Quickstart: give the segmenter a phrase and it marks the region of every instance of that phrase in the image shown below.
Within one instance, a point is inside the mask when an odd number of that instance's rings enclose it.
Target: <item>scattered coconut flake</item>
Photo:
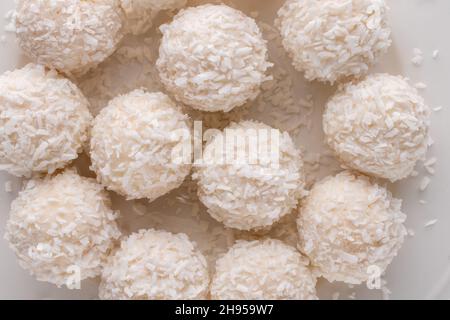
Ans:
[[[421,180],[420,186],[420,190],[421,192],[425,191],[428,187],[431,181],[430,177],[427,176],[425,177]]]
[[[438,222],[438,219],[434,219],[429,221],[423,226],[426,228],[433,226]]]
[[[428,174],[433,175],[435,175],[435,169],[431,167],[425,167],[425,171],[426,170]]]
[[[412,64],[416,66],[421,66],[424,60],[423,54],[422,50],[416,48],[413,50],[414,56],[411,60]]]
[[[419,90],[424,90],[428,87],[427,86],[426,84],[422,82],[419,82],[415,84],[415,88]]]
[[[438,112],[442,110],[444,108],[442,106],[438,106],[434,108],[433,109],[434,112]]]
[[[416,236],[415,235],[415,231],[412,229],[408,229],[407,231],[409,236],[412,237]]]
[[[5,192],[10,193],[13,191],[12,185],[12,181],[6,181],[4,186],[5,190]]]
[[[354,300],[356,299],[356,292],[352,292],[348,297],[349,299]]]
[[[16,11],[14,10],[10,10],[5,14],[4,18],[7,20],[7,23],[4,28],[5,31],[15,33],[16,29]]]
[[[411,177],[417,177],[419,174],[419,172],[415,170],[411,173]]]
[[[419,200],[419,203],[422,205],[426,205],[427,203],[427,201],[423,200]]]
[[[382,278],[381,283],[382,299],[385,300],[389,300],[392,292],[391,291],[387,286],[387,281],[383,279]]]
[[[435,157],[433,157],[429,159],[424,163],[425,168],[426,167],[434,166],[437,162],[437,158]]]
[[[147,210],[146,206],[140,203],[134,203],[132,206],[133,211],[139,216],[144,216],[146,214]]]
[[[260,13],[257,11],[252,11],[251,13],[250,11],[250,16],[255,19],[258,18]]]
[[[436,60],[439,56],[440,53],[439,50],[434,50],[432,54],[432,58]]]
[[[339,300],[340,294],[340,292],[334,292],[332,295],[332,300]]]

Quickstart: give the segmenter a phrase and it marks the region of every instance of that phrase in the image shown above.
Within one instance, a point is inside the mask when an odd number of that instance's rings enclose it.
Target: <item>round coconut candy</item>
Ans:
[[[76,281],[98,276],[116,241],[121,235],[116,223],[118,214],[111,209],[111,202],[107,193],[95,180],[81,177],[75,171],[69,170],[58,175],[39,180],[30,180],[12,203],[9,220],[7,221],[5,238],[17,256],[20,264],[40,281],[50,282],[60,287],[64,285],[70,288],[75,288],[80,284]]]
[[[299,200],[304,194],[304,186],[303,165],[301,153],[295,146],[288,133],[277,130],[261,123],[249,121],[244,121],[240,123],[235,123],[216,135],[205,147],[202,163],[198,165],[197,169],[193,177],[198,183],[198,197],[207,208],[211,216],[228,227],[243,230],[261,229],[269,227],[296,208]],[[244,143],[238,143],[236,139],[240,139]]]
[[[278,240],[269,239],[256,241],[239,241],[222,257],[216,262],[216,272],[211,283],[211,298],[218,300],[310,300],[317,299],[316,292],[316,279],[308,268],[308,261],[293,247],[289,246]]]
[[[159,12],[163,10],[173,10],[178,9],[186,5],[187,0],[120,0],[120,5],[124,13],[124,17],[125,33],[130,33],[136,35],[145,34],[152,26],[152,21]]]
[[[197,249],[194,243],[190,241],[186,235],[182,234],[175,235],[165,231],[147,230],[142,230],[123,240],[120,246],[110,258],[102,273],[102,280],[99,291],[100,298],[106,300],[187,300],[206,299],[209,287],[209,275],[205,258]]]
[[[114,52],[123,36],[122,14],[117,0],[89,0],[85,1],[75,0],[54,0],[50,1],[40,0],[19,0],[17,4],[16,31],[20,46],[28,56],[38,63],[56,69],[69,75],[80,76],[101,63]]]
[[[91,151],[92,169],[97,175],[98,180],[110,190],[118,193],[130,199],[139,199],[146,198],[151,201],[165,194],[181,185],[190,172],[192,159],[191,146],[191,132],[189,120],[173,102],[170,98],[161,93],[148,93],[141,90],[136,90],[128,94],[115,98],[100,113],[95,119],[91,134]]]
[[[225,5],[213,5],[209,4],[183,10],[177,14],[171,23],[161,26],[162,38],[157,66],[161,80],[169,92],[179,101],[198,110],[212,112],[221,111],[228,112],[237,107],[244,105],[247,101],[255,99],[260,92],[260,85],[268,79],[265,73],[271,65],[268,61],[268,54],[267,45],[255,21],[241,12]]]
[[[393,182],[406,178],[412,173],[417,162],[425,158],[430,140],[429,133],[431,109],[426,105],[416,88],[412,87],[404,78],[385,74],[374,74],[359,82],[352,82],[342,86],[327,104],[323,119],[323,125],[327,143],[345,166],[379,178],[388,179]]]
[[[349,77],[358,77],[367,73],[370,67],[376,63],[382,55],[386,53],[391,44],[390,36],[391,32],[387,20],[388,7],[385,0],[287,0],[278,13],[276,24],[281,33],[283,46],[293,60],[293,65],[298,71],[303,72],[308,80],[316,80],[333,83],[340,80],[344,80]]]
[[[344,171],[336,176],[327,178],[315,185],[310,192],[309,196],[302,201],[299,217],[297,221],[300,239],[299,248],[310,260],[311,264],[317,271],[318,275],[322,276],[331,282],[342,281],[352,284],[359,284],[369,280],[374,271],[382,275],[401,247],[407,234],[404,224],[407,216],[401,212],[401,200],[395,199],[387,189],[374,183],[370,178],[350,171]]]
[[[64,167],[78,157],[88,139],[88,131],[92,121],[92,117],[88,109],[89,103],[78,88],[70,81],[59,75],[56,71],[46,69],[43,65],[29,64],[23,68],[11,72],[7,72],[0,76],[0,170],[5,170],[12,175],[29,177],[35,173],[52,173],[56,170]]]

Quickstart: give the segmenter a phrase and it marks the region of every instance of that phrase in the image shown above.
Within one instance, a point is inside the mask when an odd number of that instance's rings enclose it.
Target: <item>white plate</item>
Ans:
[[[415,231],[415,236],[409,238],[386,274],[387,286],[392,292],[391,298],[397,299],[450,298],[450,165],[450,110],[450,44],[449,40],[450,24],[450,0],[390,0],[390,20],[393,30],[394,46],[375,70],[404,75],[410,78],[413,83],[424,82],[429,87],[422,93],[431,107],[443,106],[443,110],[433,114],[432,135],[436,143],[430,151],[429,157],[437,157],[436,174],[426,192],[419,192],[419,184],[425,173],[423,166],[418,166],[419,176],[390,186],[396,196],[404,199],[404,211],[408,216],[407,227]],[[179,203],[175,197],[184,193],[182,189],[148,206],[145,210],[151,212],[144,216],[138,215],[130,204],[115,196],[114,201],[116,208],[121,209],[123,217],[121,224],[125,232],[148,227],[160,227],[175,232],[184,232],[199,243],[202,250],[206,252],[213,238],[211,229],[220,234],[214,243],[223,250],[232,239],[232,235],[210,219],[201,209],[199,214],[202,224],[196,220],[192,206]],[[97,279],[85,281],[80,291],[71,291],[36,281],[21,269],[5,241],[0,240],[0,299],[34,299],[97,298]],[[293,91],[294,96],[301,97],[308,93],[314,94],[315,106],[312,116],[313,126],[309,132],[303,130],[298,142],[309,154],[322,150],[321,115],[324,103],[334,89],[318,84],[307,84],[299,73],[290,72],[295,84]],[[380,291],[371,291],[363,286],[353,288],[340,284],[330,284],[320,280],[319,293],[321,298],[330,298],[336,292],[340,292],[340,298],[345,299],[354,294],[357,299],[382,298]],[[0,177],[0,233],[3,235],[10,204],[20,187],[20,181],[1,172]],[[27,60],[21,54],[11,33],[6,33],[6,42],[0,44],[0,72],[23,66]],[[284,1],[278,0],[265,1],[251,0],[239,0],[236,7],[248,12],[260,10],[259,20],[271,24],[277,10]],[[421,67],[414,67],[411,62],[414,48],[419,48],[424,52],[425,61]],[[272,49],[272,59],[285,68],[291,70],[289,61]],[[14,5],[14,0],[0,1],[0,15],[5,15]],[[13,193],[6,193],[3,186],[6,181],[13,181]],[[429,228],[423,227],[431,219],[438,219],[437,224]],[[335,169],[334,164],[320,171],[322,175]],[[86,174],[86,159],[82,159],[78,164]],[[124,81],[130,74],[117,73],[118,77]],[[439,50],[439,56],[435,61],[432,57],[433,50]],[[419,200],[425,200],[427,204],[419,204]],[[154,217],[163,219],[159,223]],[[265,120],[270,124],[273,118]]]

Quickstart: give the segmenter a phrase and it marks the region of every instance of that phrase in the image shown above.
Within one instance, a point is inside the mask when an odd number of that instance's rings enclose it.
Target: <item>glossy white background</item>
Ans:
[[[408,216],[407,226],[415,231],[415,236],[408,238],[400,253],[388,270],[386,277],[393,299],[418,299],[431,298],[450,299],[450,50],[450,0],[387,0],[391,7],[390,20],[393,31],[394,46],[375,70],[397,74],[402,74],[410,78],[412,83],[423,82],[429,86],[423,93],[430,107],[443,106],[443,110],[432,115],[432,134],[435,144],[430,151],[429,157],[437,157],[436,174],[426,192],[419,192],[418,187],[424,171],[419,165],[420,177],[407,179],[390,187],[396,196],[404,199],[404,211]],[[13,181],[14,191],[19,189],[19,181],[3,173],[0,173],[0,273],[0,299],[53,299],[76,298],[96,298],[96,280],[90,280],[83,283],[83,291],[72,291],[58,289],[51,285],[37,282],[18,266],[16,259],[3,239],[4,229],[10,204],[17,193],[5,193],[3,186],[6,181]],[[0,35],[6,35],[6,41],[0,44],[0,72],[23,66],[26,61],[14,41],[14,35],[3,31],[6,20],[0,23]],[[330,298],[332,293],[339,290],[343,299],[348,298],[349,293],[356,292],[356,297],[362,299],[382,297],[379,293],[371,292],[364,288],[349,288],[344,285],[332,285],[321,281],[319,291],[321,298]],[[238,0],[238,8],[261,11],[261,18],[269,23],[276,11],[282,4],[282,0]],[[322,108],[332,89],[321,85],[313,85],[317,105],[314,114],[316,124],[313,128],[309,143],[313,149],[317,139],[321,139],[320,117]],[[414,67],[411,62],[414,48],[419,48],[424,52],[425,61],[421,67]],[[0,17],[4,16],[14,5],[14,0],[2,0],[0,4]],[[424,228],[425,223],[433,219],[438,219],[438,223],[430,228]],[[299,90],[301,92],[304,80],[297,74]],[[439,50],[440,54],[437,60],[432,59],[433,50]],[[427,204],[423,205],[419,204],[420,199],[426,200]]]

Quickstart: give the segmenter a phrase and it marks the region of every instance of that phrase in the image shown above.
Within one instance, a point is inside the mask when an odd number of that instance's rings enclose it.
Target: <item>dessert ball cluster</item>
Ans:
[[[348,1],[338,0],[287,0],[278,13],[277,25],[280,31],[284,47],[291,57],[295,68],[304,74],[308,80],[316,80],[333,83],[354,76],[358,77],[367,73],[370,67],[385,53],[391,44],[390,36],[391,32],[387,22],[387,14],[388,8],[385,0],[352,0]]]
[[[198,166],[194,177],[198,182],[198,195],[200,200],[207,208],[211,216],[229,227],[244,230],[249,230],[269,227],[294,209],[304,192],[303,164],[300,151],[296,148],[289,135],[259,122],[244,121],[231,125],[222,132],[213,137],[205,148],[202,165]],[[270,158],[270,150],[275,150],[276,158]],[[244,143],[234,143],[236,137],[240,137]],[[240,155],[244,156],[239,160]]]
[[[126,95],[120,96],[112,100],[107,107],[102,110],[95,120],[92,128],[91,149],[92,170],[96,172],[99,181],[110,190],[114,191],[130,199],[137,199],[146,198],[153,200],[180,186],[190,172],[191,166],[191,132],[187,116],[165,95],[161,93],[150,93],[140,90],[136,90]]]
[[[410,175],[418,161],[424,158],[429,144],[430,108],[405,78],[383,74],[365,75],[390,45],[390,30],[387,24],[387,6],[385,0],[287,0],[278,13],[277,23],[283,44],[297,70],[304,73],[306,79],[341,84],[326,106],[323,122],[326,141],[347,170],[318,182],[306,191],[302,154],[288,133],[253,120],[240,120],[207,138],[201,159],[196,159],[193,176],[199,200],[215,220],[254,241],[236,241],[216,262],[215,269],[210,270],[203,255],[186,235],[151,229],[122,235],[107,189],[130,200],[145,199],[150,202],[178,188],[190,174],[193,166],[193,133],[184,106],[208,112],[228,112],[255,99],[263,83],[271,78],[267,44],[255,20],[236,9],[223,5],[203,5],[182,10],[168,23],[160,27],[162,37],[155,69],[168,94],[137,89],[112,99],[94,120],[90,113],[88,101],[77,87],[62,75],[77,79],[109,57],[117,48],[124,35],[145,33],[159,11],[180,9],[187,4],[187,0],[19,0],[17,4],[17,36],[23,51],[36,62],[0,76],[0,169],[20,177],[30,178],[12,205],[5,236],[21,265],[39,280],[70,287],[76,281],[101,275],[100,299],[317,299],[316,277],[358,285],[368,280],[374,267],[382,274],[397,254],[407,234],[400,203],[378,179],[397,181]],[[298,222],[298,249],[266,237],[268,230],[284,217]],[[64,169],[84,150],[89,154],[95,179],[82,177],[73,169]],[[290,223],[296,240],[295,223]]]
[[[28,177],[35,173],[52,173],[56,170],[62,168],[75,159],[82,150],[83,145],[88,139],[88,131],[92,118],[88,108],[88,102],[79,89],[70,81],[59,75],[56,71],[48,69],[40,65],[30,64],[21,69],[6,73],[0,76],[0,169],[19,177],[23,176]]]
[[[333,177],[329,177],[315,185],[310,192],[309,196],[302,202],[298,219],[298,227],[300,239],[299,247],[302,252],[309,257],[312,266],[318,270],[319,274],[331,282],[336,281],[342,281],[353,284],[359,284],[368,280],[371,274],[369,267],[378,267],[382,275],[399,250],[407,233],[404,223],[407,216],[401,212],[401,201],[394,198],[387,189],[374,183],[370,178],[350,171],[345,171]]]
[[[216,272],[212,280],[211,289],[211,298],[217,300],[231,300],[235,299],[250,300],[308,300],[317,299],[315,286],[317,281],[309,269],[307,260],[294,248],[289,246],[278,240],[268,239],[248,242],[244,241],[238,242],[222,257],[217,260],[216,267]]]
[[[86,1],[72,0],[54,0],[50,1],[36,0],[19,0],[17,5],[16,32],[20,46],[24,52],[38,63],[56,69],[69,75],[82,75],[102,62],[114,52],[123,36],[121,11],[116,0],[90,0]]]
[[[116,223],[118,213],[112,210],[109,196],[95,180],[81,177],[75,172],[70,170],[55,176],[39,179],[30,180],[11,206],[10,216],[6,226],[6,232],[5,237],[18,258],[21,266],[35,276],[38,280],[52,283],[58,286],[68,285],[78,285],[70,280],[75,277],[73,281],[99,276],[102,268],[116,241],[121,235]]]
[[[338,158],[347,166],[373,176],[390,180],[394,182],[407,177],[412,173],[417,162],[425,158],[429,142],[429,131],[431,110],[426,104],[415,88],[410,85],[404,78],[385,74],[374,74],[359,82],[351,82],[342,86],[327,104],[323,120],[323,125],[328,145],[334,150]]]
[[[145,300],[190,300],[205,299],[208,293],[209,285],[209,276],[206,261],[203,255],[197,250],[195,245],[183,234],[175,235],[164,231],[148,230],[142,230],[123,240],[120,246],[109,259],[102,273],[102,281],[100,287],[100,299]]]
[[[267,45],[255,21],[241,12],[224,5],[206,5],[182,10],[171,23],[161,26],[162,38],[157,66],[161,80],[167,90],[179,101],[198,110],[211,112],[218,111],[228,112],[237,107],[244,105],[247,101],[255,99],[259,93],[261,84],[267,79],[266,71],[271,65],[268,61]]]

